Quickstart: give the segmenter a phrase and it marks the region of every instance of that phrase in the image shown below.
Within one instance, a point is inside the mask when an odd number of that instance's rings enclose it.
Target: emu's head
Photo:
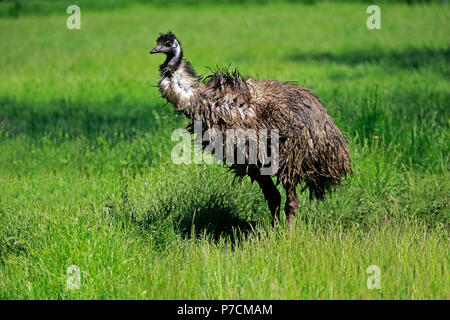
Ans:
[[[160,34],[156,41],[157,44],[155,48],[153,48],[150,52],[150,54],[159,53],[163,53],[169,56],[177,56],[180,54],[181,50],[180,44],[176,37],[173,33],[169,32],[165,34]]]

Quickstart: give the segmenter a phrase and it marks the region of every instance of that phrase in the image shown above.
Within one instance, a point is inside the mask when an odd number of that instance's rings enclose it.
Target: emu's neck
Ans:
[[[166,55],[166,59],[164,63],[160,66],[160,72],[162,77],[164,76],[169,77],[179,68],[182,62],[183,57],[183,53],[181,48],[177,41],[176,44],[175,52],[171,52]]]
[[[159,87],[163,97],[165,98],[176,107],[177,111],[182,113],[189,117],[192,117],[197,99],[197,91],[200,84],[200,78],[196,76],[195,72],[187,61],[183,61],[183,53],[178,43],[175,52],[175,53],[168,54],[166,60],[160,67],[161,79],[159,83]]]

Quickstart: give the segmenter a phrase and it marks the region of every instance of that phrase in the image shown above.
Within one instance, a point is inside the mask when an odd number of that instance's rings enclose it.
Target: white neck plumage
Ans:
[[[176,107],[178,111],[183,113],[189,117],[193,114],[197,95],[197,90],[200,84],[200,80],[190,66],[188,62],[183,61],[183,53],[180,45],[176,39],[173,45],[173,53],[168,54],[166,60],[163,65],[160,66],[161,75],[161,79],[159,83],[159,87],[163,97],[165,98]]]

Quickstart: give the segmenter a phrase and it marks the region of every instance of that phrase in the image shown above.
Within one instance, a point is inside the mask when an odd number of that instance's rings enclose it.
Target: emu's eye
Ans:
[[[172,45],[170,41],[169,41],[165,43],[165,46],[170,47],[172,46],[170,45]]]

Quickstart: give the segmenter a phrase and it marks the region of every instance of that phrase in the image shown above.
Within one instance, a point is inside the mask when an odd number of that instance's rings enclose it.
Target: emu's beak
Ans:
[[[153,54],[161,52],[160,48],[161,50],[160,46],[157,46],[151,50],[150,53],[151,54]]]

